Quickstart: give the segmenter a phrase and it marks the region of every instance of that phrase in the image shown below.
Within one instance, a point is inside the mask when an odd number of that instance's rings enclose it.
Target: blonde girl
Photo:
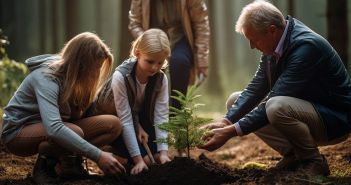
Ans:
[[[130,171],[131,174],[138,174],[144,169],[148,169],[147,165],[149,165],[150,161],[142,144],[144,142],[148,143],[157,162],[162,163],[170,161],[168,154],[168,146],[165,144],[156,144],[154,141],[159,138],[166,138],[168,134],[153,126],[168,121],[169,106],[168,81],[166,75],[160,70],[168,64],[166,60],[170,55],[170,47],[167,35],[161,29],[149,29],[137,38],[133,44],[131,49],[130,58],[125,61],[119,66],[113,74],[111,88],[112,88],[116,112],[122,123],[122,137],[120,137],[111,144],[117,152],[119,156],[127,158],[134,163],[134,167]]]

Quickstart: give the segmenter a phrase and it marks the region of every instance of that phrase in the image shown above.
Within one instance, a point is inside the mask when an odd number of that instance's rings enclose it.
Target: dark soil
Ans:
[[[198,160],[191,159],[183,157],[176,157],[170,162],[163,165],[154,165],[149,168],[149,170],[135,176],[129,175],[107,176],[93,175],[88,179],[74,182],[74,184],[94,184],[94,181],[104,184],[127,185],[187,185],[191,184],[212,185],[234,182],[240,178],[240,176],[234,173],[234,171],[222,164],[213,162],[204,155],[201,155]],[[0,181],[0,184],[33,184],[30,174],[29,172],[23,180],[10,180]],[[58,184],[63,184],[72,183],[58,179]],[[0,173],[6,170],[4,167],[0,169]],[[14,165],[22,165],[18,163]]]
[[[196,160],[185,158],[175,158],[172,162],[161,165],[156,165],[152,166],[148,171],[136,176],[120,176],[115,179],[115,184],[132,185],[186,185],[193,184],[210,185],[227,183],[235,181],[238,176],[233,174],[231,169],[223,165],[217,164],[208,159],[203,155],[200,160]]]
[[[184,158],[174,158],[172,162],[161,165],[157,165],[151,166],[149,170],[135,176],[128,175],[110,176],[103,176],[101,172],[93,162],[89,161],[89,171],[95,174],[86,179],[63,181],[58,179],[57,184],[72,185],[155,185],[223,185],[246,184],[351,184],[351,138],[343,142],[336,145],[325,147],[321,147],[321,153],[326,156],[331,172],[330,177],[312,177],[307,175],[300,169],[293,171],[277,171],[271,170],[272,168],[280,158],[278,154],[253,135],[232,139],[225,145],[218,150],[213,152],[208,152],[201,150],[192,150],[192,159]],[[9,154],[0,144],[0,185],[33,185],[31,174],[32,168],[34,164],[36,156],[23,158]],[[205,155],[200,154],[205,153]]]

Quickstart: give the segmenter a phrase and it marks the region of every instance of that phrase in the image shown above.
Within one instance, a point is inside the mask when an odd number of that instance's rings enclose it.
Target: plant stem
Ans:
[[[189,136],[189,124],[187,124],[187,156],[190,160],[190,149]]]

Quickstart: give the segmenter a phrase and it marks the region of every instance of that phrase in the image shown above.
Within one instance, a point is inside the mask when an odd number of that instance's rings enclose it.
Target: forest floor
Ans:
[[[341,143],[332,146],[320,147],[322,154],[326,156],[331,171],[331,175],[327,177],[311,177],[305,174],[301,170],[291,171],[274,171],[270,170],[280,159],[280,155],[271,149],[253,134],[247,136],[234,138],[230,140],[221,148],[213,152],[209,152],[197,149],[191,151],[193,160],[188,162],[176,157],[174,161],[182,163],[176,167],[172,162],[169,164],[151,167],[149,171],[137,176],[113,177],[114,178],[103,176],[94,163],[88,161],[90,172],[95,173],[91,177],[83,180],[58,181],[58,184],[73,185],[96,185],[115,184],[119,185],[140,184],[165,184],[207,184],[211,185],[222,184],[317,184],[351,184],[351,138]],[[12,155],[0,148],[0,185],[30,185],[34,184],[31,177],[31,173],[35,160],[36,156],[23,158]],[[204,167],[197,164],[204,160],[198,158],[203,153],[210,161],[210,166],[207,162]],[[207,169],[214,167],[218,169],[208,171]],[[218,177],[222,179],[214,179]]]

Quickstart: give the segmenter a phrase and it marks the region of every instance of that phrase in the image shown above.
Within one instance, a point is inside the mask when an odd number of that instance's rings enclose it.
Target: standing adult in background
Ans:
[[[131,8],[129,12],[129,20],[130,18],[129,28],[134,38],[138,37],[145,31],[150,28],[158,28],[167,33],[170,41],[172,54],[169,61],[170,71],[170,82],[171,90],[177,90],[185,94],[187,90],[188,85],[195,82],[196,76],[201,81],[208,73],[209,36],[210,33],[207,8],[203,0],[132,0],[131,4]],[[180,104],[177,100],[171,99],[171,106],[178,108],[180,108]],[[172,91],[172,95],[176,95]]]
[[[236,31],[244,35],[249,42],[251,48],[259,50],[263,53],[259,66],[251,82],[243,92],[234,92],[227,101],[228,113],[224,118],[206,126],[210,131],[205,134],[203,138],[207,143],[200,147],[209,150],[214,150],[220,147],[231,137],[245,135],[253,132],[271,147],[284,157],[276,165],[275,169],[292,169],[300,166],[309,175],[329,175],[330,173],[327,161],[319,152],[318,146],[338,143],[346,139],[351,129],[351,83],[350,78],[338,54],[326,40],[298,20],[289,16],[285,20],[282,14],[275,6],[268,2],[261,0],[249,4],[244,7],[236,23]]]

